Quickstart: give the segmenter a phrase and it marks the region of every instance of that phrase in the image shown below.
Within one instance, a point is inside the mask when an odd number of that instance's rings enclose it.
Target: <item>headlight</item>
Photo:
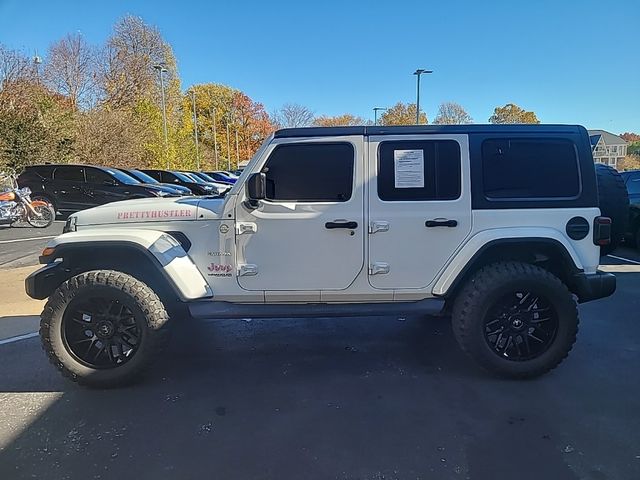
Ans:
[[[77,222],[77,217],[73,215],[72,215],[67,218],[67,219],[63,228],[62,234],[72,232],[78,231],[76,226]]]

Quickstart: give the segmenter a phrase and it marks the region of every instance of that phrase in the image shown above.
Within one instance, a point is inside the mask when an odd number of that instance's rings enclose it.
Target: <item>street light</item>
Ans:
[[[166,168],[169,169],[168,143],[167,122],[166,113],[165,90],[164,86],[163,73],[167,71],[164,64],[160,63],[153,66],[154,69],[158,71],[159,76],[161,85],[162,99],[163,126],[165,148],[166,164]]]
[[[422,74],[430,74],[434,72],[430,70],[421,69],[417,69],[413,74],[417,76],[417,89],[416,112],[416,124],[420,124],[419,116],[420,114],[420,78]]]
[[[192,101],[193,112],[194,130],[195,140],[196,162],[196,168],[199,172],[200,168],[199,150],[198,133],[197,115],[196,108],[196,96],[195,89],[192,89],[191,93]]]
[[[379,107],[375,107],[373,108],[374,114],[374,125],[377,125],[377,117],[378,111],[385,111],[388,109],[386,108]]]

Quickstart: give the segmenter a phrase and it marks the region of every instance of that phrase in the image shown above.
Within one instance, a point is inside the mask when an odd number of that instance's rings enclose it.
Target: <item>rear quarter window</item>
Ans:
[[[491,201],[510,200],[576,198],[581,194],[581,181],[576,145],[568,139],[513,138],[491,138],[483,141],[481,150],[482,161],[483,192],[486,199]]]

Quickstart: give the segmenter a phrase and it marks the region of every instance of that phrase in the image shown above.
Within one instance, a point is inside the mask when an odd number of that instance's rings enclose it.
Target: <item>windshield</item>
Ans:
[[[140,181],[126,174],[119,170],[109,168],[105,168],[104,170],[119,181],[124,184],[131,185],[136,185],[141,183]]]
[[[195,175],[206,181],[210,182],[214,182],[215,180],[209,175],[203,172],[199,172],[194,174]]]
[[[159,181],[150,176],[145,173],[138,170],[131,170],[129,171],[128,171],[133,177],[144,183],[151,184],[156,184],[160,183]]]
[[[192,178],[192,177],[182,172],[170,172],[173,174],[179,179],[184,182],[189,183],[201,183],[201,180]]]

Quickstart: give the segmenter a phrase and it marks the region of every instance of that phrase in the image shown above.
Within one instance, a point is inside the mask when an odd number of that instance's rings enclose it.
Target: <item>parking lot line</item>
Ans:
[[[38,336],[40,334],[37,332],[33,332],[31,333],[25,334],[12,337],[2,340],[0,340],[0,345],[8,344],[11,343],[31,338]]]
[[[628,262],[633,264],[640,265],[640,262],[622,257],[617,256],[609,254],[608,257],[622,261]]]
[[[37,240],[50,239],[54,238],[58,235],[51,235],[53,236],[32,237],[22,239],[2,240],[1,239],[0,244],[15,243],[29,241]]]

